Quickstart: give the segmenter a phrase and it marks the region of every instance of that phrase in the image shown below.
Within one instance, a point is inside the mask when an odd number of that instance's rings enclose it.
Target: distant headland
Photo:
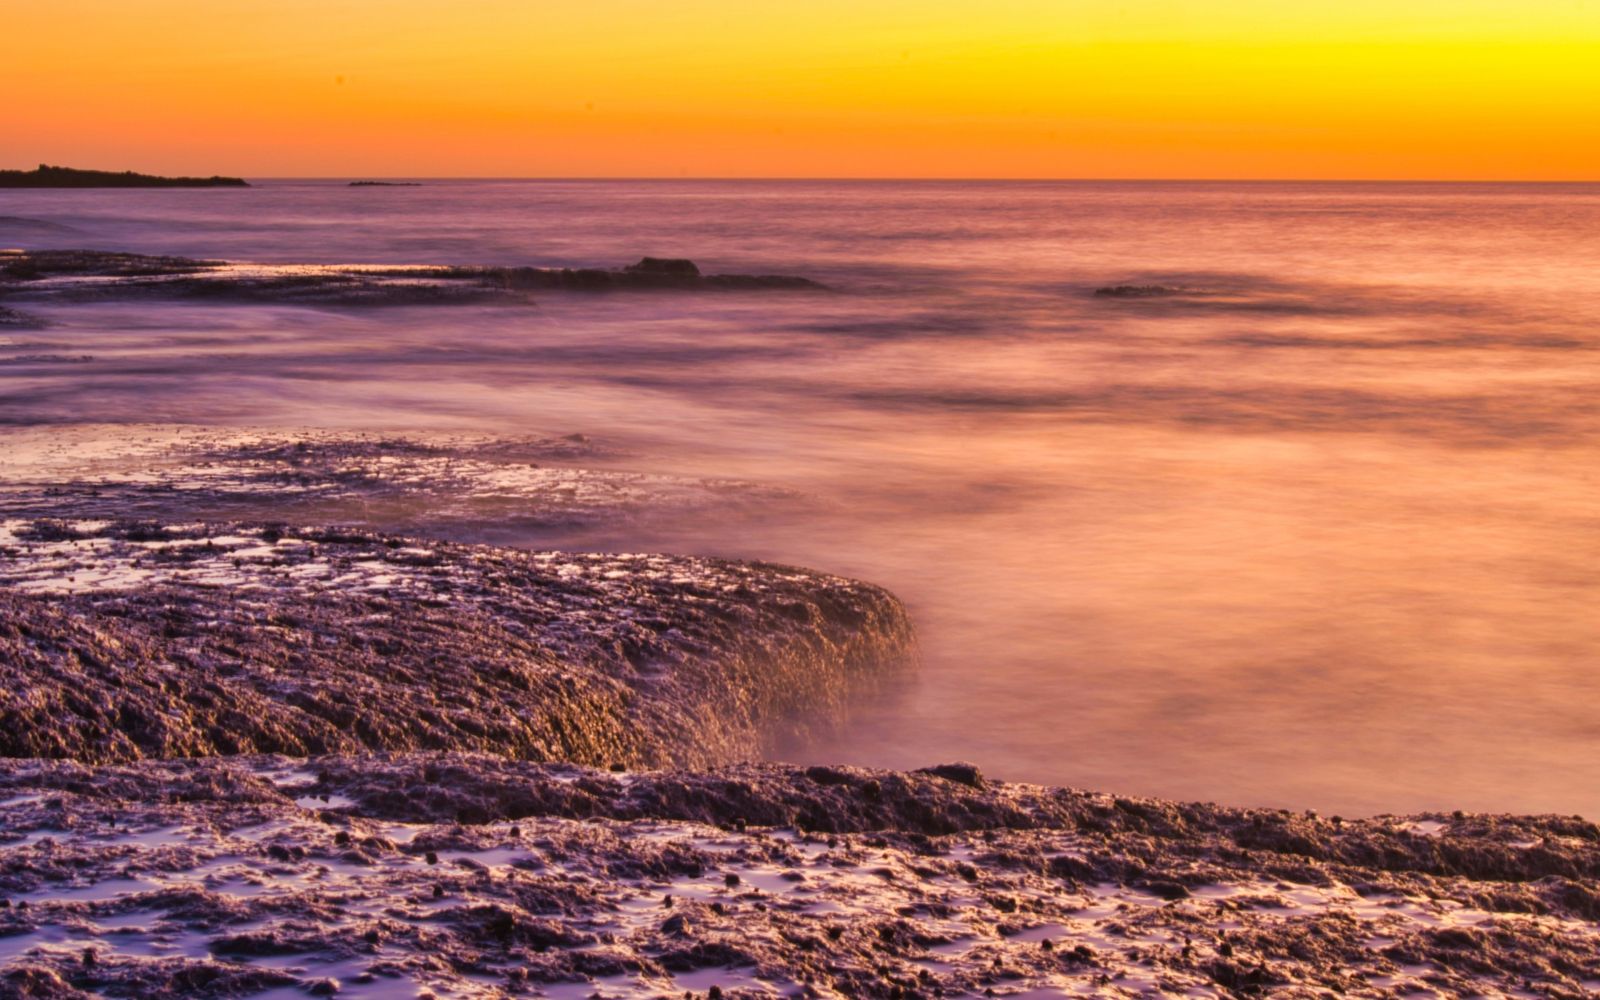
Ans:
[[[0,170],[0,188],[100,188],[105,187],[128,188],[197,187],[245,187],[250,185],[241,178],[217,176],[206,178],[184,177],[166,177],[141,174],[130,171],[119,172],[87,170],[41,164],[37,169],[31,171],[13,170]]]

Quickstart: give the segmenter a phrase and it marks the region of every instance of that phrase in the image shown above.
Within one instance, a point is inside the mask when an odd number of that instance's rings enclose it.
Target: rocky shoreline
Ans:
[[[582,438],[435,442],[322,434],[182,433],[143,428],[108,446],[103,432],[11,434],[16,459],[0,482],[0,997],[440,997],[1503,996],[1584,997],[1600,988],[1600,828],[1579,818],[1441,815],[1363,820],[1170,802],[992,781],[968,764],[905,772],[745,763],[846,720],[850,702],[893,680],[915,656],[905,609],[879,588],[804,570],[681,556],[536,552],[389,533],[349,523],[352,509],[385,522],[389,505],[441,512],[497,483],[507,507],[539,508],[577,466],[604,464],[605,446]],[[588,488],[563,495],[562,517],[606,519],[693,494],[690,486],[592,469]],[[252,498],[300,517],[298,525],[253,520]],[[440,513],[410,527],[449,536],[464,524]],[[109,516],[164,508],[174,520]]]
[[[1353,820],[994,782],[966,763],[906,772],[761,763],[847,724],[852,704],[905,677],[917,655],[908,611],[882,588],[806,569],[692,556],[534,550],[526,540],[682,518],[721,520],[812,500],[766,484],[638,473],[619,452],[582,435],[512,440],[360,435],[329,430],[67,425],[1,428],[0,434],[0,998],[643,997],[1580,997],[1600,995],[1600,827],[1579,818],[1442,814]],[[42,324],[9,306],[148,296],[317,305],[526,302],[532,289],[811,288],[801,279],[703,275],[689,262],[648,259],[623,270],[288,267],[69,251],[0,254],[0,325]],[[32,336],[5,342],[22,359],[73,357]]]
[[[1460,815],[1350,821],[1270,810],[1238,810],[988,782],[971,767],[905,773],[763,764],[696,772],[604,771],[454,752],[312,758],[236,757],[92,766],[70,761],[0,761],[0,794],[7,816],[0,852],[0,993],[34,997],[138,996],[813,997],[1067,996],[1590,996],[1600,985],[1599,829],[1581,820]]]
[[[542,553],[449,544],[345,529],[81,522],[0,520],[0,755],[106,761],[266,752],[300,755],[367,749],[490,750],[513,758],[597,764],[702,766],[758,756],[841,717],[849,698],[880,682],[911,657],[911,628],[899,603],[878,588],[801,570],[672,556]]]
[[[429,265],[258,264],[89,250],[8,250],[0,250],[0,297],[25,302],[79,302],[143,298],[357,307],[486,303],[527,303],[533,292],[706,291],[816,291],[823,286],[800,276],[702,273],[691,260],[646,257],[633,264],[615,269]]]

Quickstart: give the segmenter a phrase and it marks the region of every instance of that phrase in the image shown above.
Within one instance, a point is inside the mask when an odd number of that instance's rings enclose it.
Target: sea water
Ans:
[[[736,520],[682,518],[508,537],[492,525],[452,527],[458,537],[524,545],[694,552],[801,564],[882,583],[909,604],[925,660],[912,684],[860,710],[840,739],[792,751],[801,758],[900,767],[967,758],[997,777],[1174,797],[1364,813],[1439,808],[1600,813],[1600,186],[1363,184],[428,181],[421,187],[351,188],[338,181],[262,181],[247,190],[0,191],[0,246],[93,248],[264,262],[621,266],[645,255],[693,258],[705,272],[799,274],[827,284],[828,292],[543,294],[535,304],[353,310],[127,301],[48,306],[48,330],[0,332],[0,462],[7,425],[170,422],[409,433],[590,434],[640,471],[757,480],[806,499]],[[1170,294],[1095,295],[1109,286],[1155,286]],[[44,350],[85,363],[29,363]]]

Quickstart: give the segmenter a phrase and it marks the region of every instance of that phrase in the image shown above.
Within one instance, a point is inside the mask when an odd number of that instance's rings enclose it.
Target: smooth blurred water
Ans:
[[[866,706],[844,742],[803,751],[810,758],[903,766],[967,757],[997,776],[1172,796],[1362,812],[1449,808],[1600,813],[1600,396],[1600,186],[1025,183],[500,182],[352,189],[338,183],[264,182],[251,190],[0,192],[0,213],[70,229],[0,221],[0,245],[90,247],[262,261],[621,265],[644,255],[693,257],[707,271],[801,274],[830,284],[831,293],[546,295],[537,306],[350,311],[131,303],[52,307],[56,327],[23,337],[95,357],[86,365],[0,366],[0,421],[156,421],[510,434],[584,432],[629,446],[631,468],[756,479],[795,487],[822,500],[740,524],[678,523],[610,534],[494,540],[705,552],[799,563],[882,582],[909,602],[927,659],[920,680],[890,704]],[[1179,300],[1094,297],[1098,285],[1177,284],[1209,293]]]

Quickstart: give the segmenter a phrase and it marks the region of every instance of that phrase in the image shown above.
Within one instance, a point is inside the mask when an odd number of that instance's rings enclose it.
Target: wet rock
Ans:
[[[1189,898],[1190,892],[1186,887],[1179,883],[1171,881],[1157,879],[1143,881],[1139,887],[1168,902]]]
[[[89,1000],[93,995],[77,989],[53,969],[26,966],[5,971],[0,980],[0,996],[22,1000]]]
[[[487,280],[498,282],[509,288],[599,292],[627,290],[700,289],[747,290],[816,290],[823,286],[806,278],[775,275],[703,274],[693,262],[685,259],[662,259],[646,257],[637,263],[615,270],[589,268],[567,269],[513,268],[485,269],[481,272]]]
[[[134,532],[133,522],[144,522],[144,541],[154,541],[163,522],[250,520],[258,525],[379,526],[393,533],[517,541],[627,523],[647,531],[652,522],[688,517],[742,518],[776,506],[804,506],[812,501],[796,491],[752,482],[577,467],[572,462],[620,458],[611,447],[586,437],[471,438],[451,437],[407,438],[315,432],[267,432],[130,427],[119,434],[122,459],[94,462],[93,472],[61,482],[58,464],[12,457],[63,452],[62,433],[37,431],[11,435],[7,462],[0,462],[0,517],[116,520]],[[0,365],[14,362],[0,337]]]
[[[99,301],[143,297],[334,306],[450,305],[487,302],[524,303],[533,291],[720,290],[803,290],[821,287],[801,277],[765,275],[703,275],[691,261],[648,258],[620,269],[507,267],[439,265],[263,265],[85,250],[0,250],[0,294],[47,301]]]
[[[845,768],[821,766],[807,767],[804,773],[806,778],[819,784],[830,785],[838,785],[851,784],[856,779],[849,769]]]
[[[93,360],[93,356],[87,355],[39,354],[23,354],[9,357],[0,357],[0,366],[16,366],[14,367],[45,365],[84,364]],[[4,322],[4,317],[0,315],[0,323]]]
[[[692,261],[685,259],[668,259],[645,257],[636,263],[623,269],[632,274],[648,274],[696,277],[701,273],[699,269]]]
[[[1095,289],[1094,295],[1098,297],[1122,298],[1127,299],[1159,298],[1194,294],[1189,290],[1179,287],[1155,284],[1121,284],[1123,285],[1106,286]]]
[[[193,275],[222,268],[225,262],[170,256],[157,256],[115,252],[79,250],[42,250],[32,251],[0,250],[0,292],[27,291],[27,284],[53,278],[131,279]]]
[[[963,762],[944,764],[924,769],[921,773],[926,773],[955,782],[973,787],[983,787],[983,781],[980,771],[975,765]]]
[[[44,320],[21,311],[0,307],[0,329],[38,329],[47,325]],[[4,345],[0,345],[1,350]]]
[[[906,772],[743,763],[789,727],[837,717],[852,694],[904,662],[911,634],[900,605],[875,587],[801,570],[680,557],[536,553],[447,544],[284,518],[198,524],[176,518],[89,519],[86,493],[35,517],[0,520],[0,751],[0,844],[0,997],[231,997],[363,989],[420,997],[613,990],[644,996],[798,994],[871,998],[1078,993],[1106,995],[1584,996],[1600,978],[1600,827],[1576,817],[1435,816],[1351,821],[986,781],[970,763]],[[424,443],[382,440],[343,452],[285,439],[207,456],[319,481],[448,455]]]
[[[269,752],[302,755],[361,749],[457,748],[533,760],[698,766],[755,755],[778,742],[821,731],[841,718],[850,699],[905,665],[912,636],[904,611],[890,595],[869,585],[788,568],[666,556],[564,555],[445,544],[344,529],[270,529],[236,525],[164,527],[41,520],[0,524],[0,584],[0,662],[0,755],[95,760]],[[457,800],[451,815],[480,822],[482,804]],[[783,609],[806,607],[803,622]]]

